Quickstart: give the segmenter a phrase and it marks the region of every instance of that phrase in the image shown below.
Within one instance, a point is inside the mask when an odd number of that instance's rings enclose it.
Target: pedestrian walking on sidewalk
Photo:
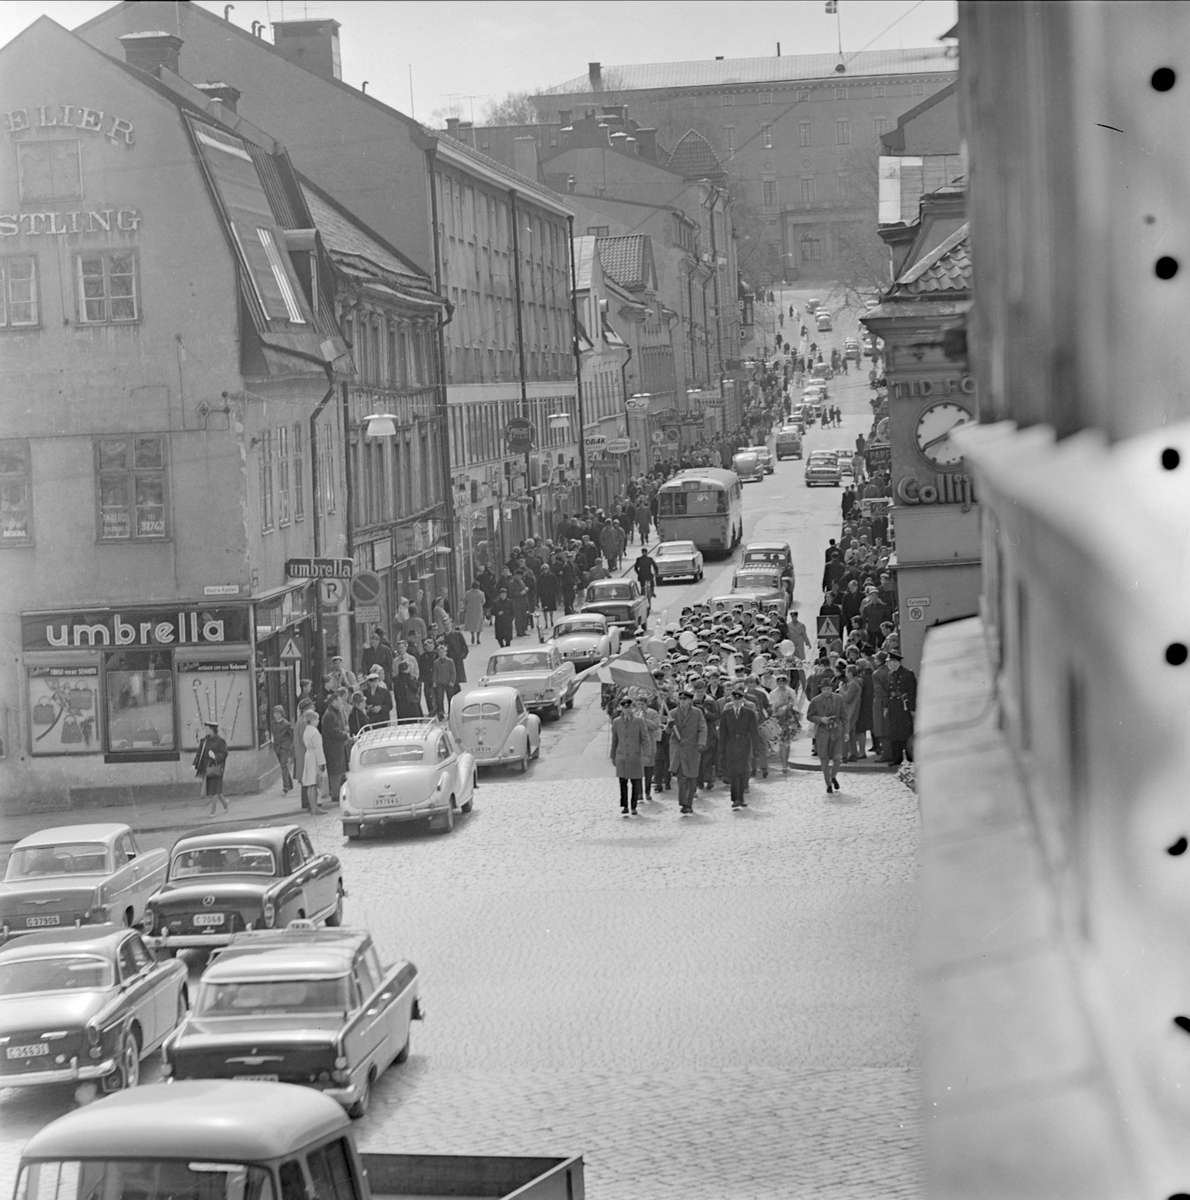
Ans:
[[[705,716],[693,703],[693,691],[683,690],[679,695],[677,709],[673,716],[669,734],[670,768],[678,776],[678,796],[680,812],[686,814],[693,813],[693,802],[697,792],[701,758],[707,744],[708,731]]]
[[[211,799],[211,805],[208,816],[214,817],[218,805],[222,804],[224,812],[229,811],[229,805],[223,794],[224,773],[228,750],[227,742],[220,736],[218,722],[206,722],[207,732],[199,744],[193,763],[196,774],[202,781],[202,795]]]
[[[326,759],[321,735],[318,728],[319,716],[315,708],[304,711],[305,723],[302,733],[305,750],[301,780],[304,806],[315,816],[325,811],[320,802],[320,792],[325,788],[329,793],[329,782],[327,778]]]
[[[290,792],[293,787],[293,779],[291,773],[291,766],[294,756],[294,732],[293,725],[286,717],[284,708],[278,704],[273,710],[272,732],[273,748],[281,769],[283,794]]]
[[[815,726],[815,743],[828,793],[839,790],[837,771],[842,757],[845,717],[845,707],[843,699],[835,692],[836,680],[833,673],[823,679],[821,689],[810,703],[807,712],[807,719]]]
[[[470,636],[471,643],[476,644],[480,643],[484,619],[484,610],[487,602],[485,594],[477,580],[472,582],[471,588],[466,592],[463,598],[463,627]]]
[[[496,638],[499,646],[503,648],[510,646],[513,636],[513,624],[515,612],[514,606],[505,588],[501,587],[498,591],[497,596],[491,606]]]
[[[619,785],[622,816],[636,815],[638,806],[641,800],[645,758],[651,733],[644,720],[633,712],[633,702],[625,696],[620,702],[618,715],[612,723],[611,758],[615,764]]]

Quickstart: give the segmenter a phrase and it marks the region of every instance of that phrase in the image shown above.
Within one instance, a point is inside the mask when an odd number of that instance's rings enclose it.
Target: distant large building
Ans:
[[[842,59],[830,54],[613,66],[591,63],[587,75],[562,83],[533,98],[543,122],[556,122],[561,112],[591,106],[629,105],[634,118],[670,146],[692,127],[706,137],[731,178],[741,273],[754,282],[803,279],[847,279],[861,240],[873,237],[881,136],[896,127],[899,117],[954,81],[958,64],[950,48],[940,47],[858,52]],[[548,124],[539,129],[547,144],[558,135]]]

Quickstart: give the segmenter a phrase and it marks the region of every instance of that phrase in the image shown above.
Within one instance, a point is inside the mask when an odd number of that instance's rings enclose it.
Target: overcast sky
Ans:
[[[236,0],[229,18],[245,29],[253,22],[331,16],[340,21],[343,79],[356,86],[367,79],[369,92],[404,112],[411,112],[409,73],[412,66],[413,115],[425,122],[454,102],[464,117],[481,117],[485,101],[516,91],[533,91],[585,74],[589,60],[606,65],[775,55],[778,41],[782,54],[836,52],[840,27],[844,52],[937,45],[936,39],[957,21],[955,0],[839,0],[839,20],[825,13],[824,0],[647,0],[528,0],[311,0]],[[113,5],[79,0],[42,3],[8,0],[0,4],[0,46],[43,13],[71,29]],[[203,7],[222,15],[225,4],[203,0]]]

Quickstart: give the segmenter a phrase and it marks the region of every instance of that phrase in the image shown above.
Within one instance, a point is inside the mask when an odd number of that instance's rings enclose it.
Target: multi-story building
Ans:
[[[374,626],[389,629],[402,597],[414,603],[420,592],[424,602],[448,591],[447,502],[438,408],[441,387],[437,335],[447,305],[416,265],[311,182],[302,180],[302,191],[333,267],[336,314],[357,366],[354,381],[341,385],[346,457],[344,468],[348,506],[347,549],[357,571],[375,572],[380,587],[374,603],[354,605],[354,650],[358,656]],[[388,417],[388,422],[368,422],[369,417]]]
[[[167,32],[130,35],[109,58],[44,16],[0,51],[4,170],[0,171],[0,344],[4,401],[0,645],[11,668],[0,678],[0,711],[4,721],[0,792],[4,804],[50,807],[140,796],[194,796],[191,760],[207,720],[216,720],[229,745],[228,788],[252,789],[278,767],[269,748],[271,704],[292,710],[299,679],[347,642],[347,619],[321,608],[315,559],[340,564],[348,552],[340,388],[352,366],[336,320],[329,259],[288,158],[274,140],[235,114],[232,92],[214,99],[175,75],[181,41]]]
[[[214,74],[240,91],[239,112],[282,139],[301,173],[345,206],[434,280],[435,290],[451,303],[451,316],[437,337],[446,383],[438,414],[449,448],[450,493],[443,551],[453,552],[451,579],[456,588],[489,554],[504,557],[511,542],[543,527],[574,502],[571,460],[577,459],[576,390],[569,269],[569,212],[560,196],[449,137],[431,135],[414,120],[342,80],[337,21],[326,19],[276,22],[272,44],[199,6],[154,2],[116,6],[81,27],[80,36],[111,53],[124,33],[157,28],[174,31],[184,40],[178,68],[182,77],[198,80]],[[504,428],[513,418],[528,418],[538,431],[533,455],[505,451]],[[454,551],[461,541],[478,549],[475,562]],[[456,516],[468,535],[461,539]]]
[[[740,270],[760,286],[779,280],[838,280],[869,284],[881,137],[896,125],[898,117],[953,81],[958,63],[948,47],[857,52],[843,57],[827,54],[613,66],[590,63],[587,75],[566,81],[532,98],[545,125],[541,137],[552,141],[560,110],[578,110],[586,106],[630,106],[635,117],[672,144],[691,127],[708,140],[729,174],[735,206],[735,224],[740,237]]]
[[[666,310],[677,315],[674,336],[677,401],[670,425],[689,415],[685,397],[691,390],[733,396],[734,388],[722,384],[740,376],[740,350],[750,332],[741,325],[732,203],[723,167],[702,135],[689,130],[670,151],[658,143],[655,130],[641,128],[624,107],[588,108],[576,116],[563,109],[558,126],[477,127],[452,120],[447,124],[458,136],[514,163],[521,173],[540,178],[576,212],[576,230],[598,237],[650,236],[659,297]],[[687,442],[703,432],[701,422],[687,424]]]

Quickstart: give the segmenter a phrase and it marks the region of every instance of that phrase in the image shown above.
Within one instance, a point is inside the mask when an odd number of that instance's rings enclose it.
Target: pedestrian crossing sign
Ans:
[[[302,657],[302,653],[296,644],[294,639],[290,637],[284,647],[281,651],[279,656],[282,661],[300,661]]]
[[[840,636],[840,624],[841,618],[836,614],[826,614],[818,616],[818,641],[830,641]]]

